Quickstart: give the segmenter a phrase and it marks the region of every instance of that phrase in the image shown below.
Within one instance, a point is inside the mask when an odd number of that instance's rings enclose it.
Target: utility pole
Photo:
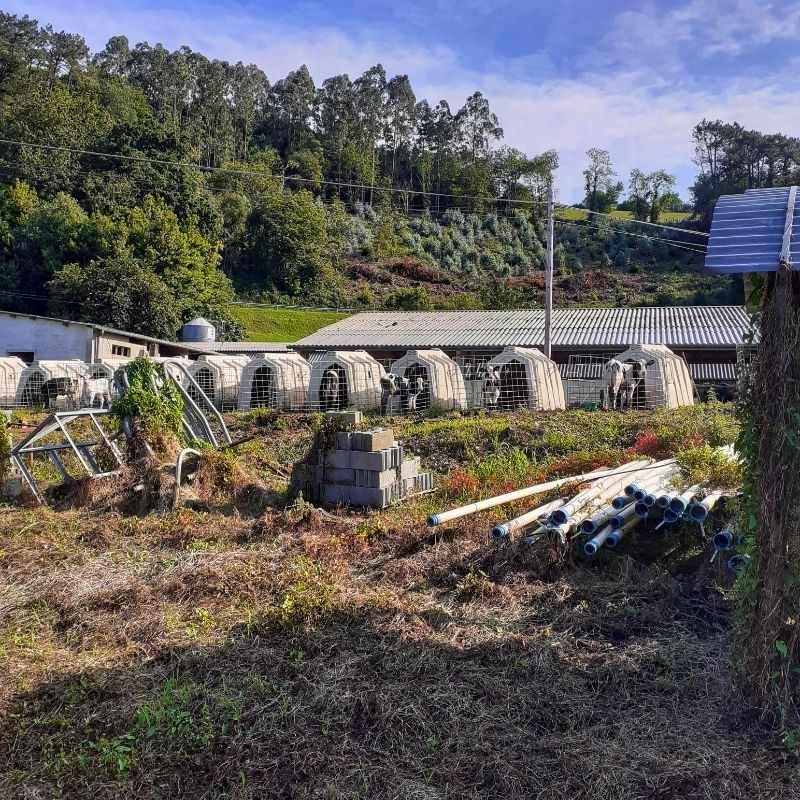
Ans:
[[[552,180],[548,186],[547,219],[547,253],[545,273],[545,307],[544,330],[544,353],[547,358],[551,358],[552,308],[553,253],[553,236],[554,214]]]

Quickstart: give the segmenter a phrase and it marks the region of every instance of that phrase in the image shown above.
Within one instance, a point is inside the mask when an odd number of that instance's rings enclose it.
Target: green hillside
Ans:
[[[320,328],[338,321],[349,315],[344,313],[313,311],[234,306],[230,310],[232,318],[243,325],[245,329],[244,340],[264,342],[294,342],[314,332]]]

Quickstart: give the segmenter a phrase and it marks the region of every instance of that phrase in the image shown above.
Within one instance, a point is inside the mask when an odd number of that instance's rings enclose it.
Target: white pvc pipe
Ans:
[[[703,522],[722,496],[722,492],[714,492],[699,502],[692,505],[689,510],[689,515],[691,519],[699,523]]]
[[[620,528],[612,531],[606,539],[605,543],[607,547],[611,548],[615,547],[618,543],[626,534],[632,530],[641,522],[641,518],[636,515]]]
[[[541,517],[548,517],[551,512],[562,505],[563,499],[557,499],[510,520],[503,524],[499,524],[494,527],[491,532],[492,539],[501,539],[526,526],[541,521]]]
[[[669,509],[680,516],[686,509],[701,489],[701,485],[694,485],[677,497],[673,498],[669,505]]]
[[[620,474],[621,467],[598,470],[580,475],[555,480],[500,495],[437,514],[430,515],[427,519],[427,527],[435,527],[449,521],[500,505],[544,493],[568,484],[586,482],[587,480],[604,477],[614,474]]]

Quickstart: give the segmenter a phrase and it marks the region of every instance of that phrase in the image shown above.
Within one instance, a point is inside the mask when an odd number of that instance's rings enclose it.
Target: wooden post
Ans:
[[[547,358],[551,358],[552,340],[552,291],[553,269],[553,240],[554,210],[552,181],[548,186],[547,223],[547,254],[545,274],[545,305],[544,328],[544,353]]]

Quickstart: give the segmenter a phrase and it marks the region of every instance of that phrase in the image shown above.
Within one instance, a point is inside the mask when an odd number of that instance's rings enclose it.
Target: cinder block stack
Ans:
[[[315,493],[320,501],[382,508],[395,501],[421,491],[433,489],[432,473],[420,473],[420,459],[416,457],[406,457],[403,447],[396,443],[392,430],[380,428],[357,432],[339,431],[336,435],[336,448],[325,453],[320,452],[315,472]]]

